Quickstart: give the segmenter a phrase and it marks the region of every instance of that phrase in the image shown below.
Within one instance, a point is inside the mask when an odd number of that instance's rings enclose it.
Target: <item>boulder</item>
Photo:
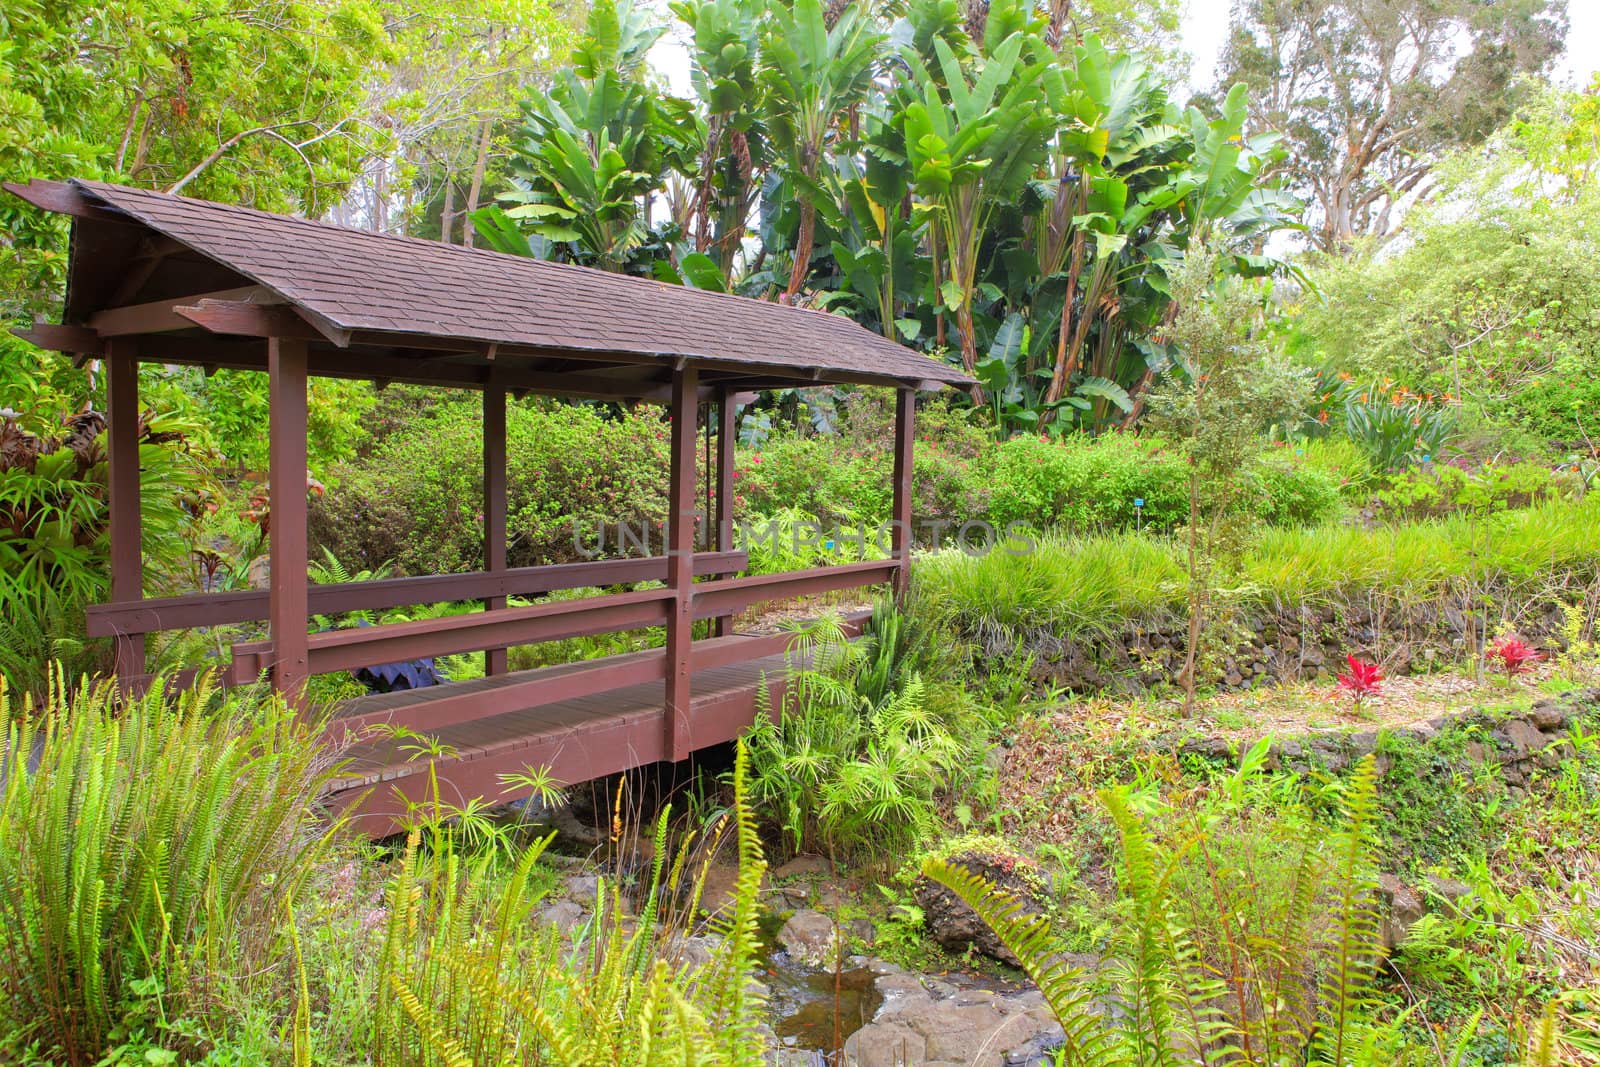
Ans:
[[[1381,923],[1381,934],[1385,949],[1391,952],[1403,942],[1412,925],[1426,913],[1422,897],[1414,890],[1405,885],[1397,875],[1382,872],[1379,876],[1377,890],[1382,918]]]
[[[541,909],[538,914],[541,922],[554,926],[565,936],[570,936],[584,922],[586,915],[584,908],[571,900],[563,900],[551,904]]]
[[[959,953],[970,949],[1013,966],[1018,966],[1020,962],[983,921],[966,903],[945,887],[922,876],[915,885],[915,897],[924,914],[924,925],[928,935],[947,950]],[[1018,856],[967,851],[948,858],[952,865],[962,867],[997,887],[1015,895],[1027,910],[1044,911],[1044,905],[1036,898],[1040,881],[1032,863]]]
[[[832,873],[832,866],[825,857],[813,854],[803,853],[783,864],[771,872],[771,876],[775,881],[793,878],[827,876]]]
[[[1472,888],[1465,883],[1455,879],[1439,876],[1430,876],[1428,880],[1429,895],[1441,901],[1446,911],[1456,913],[1459,909],[1459,902],[1473,892]]]
[[[1537,702],[1529,709],[1528,717],[1539,730],[1550,730],[1562,728],[1567,722],[1567,709],[1559,699],[1547,698]]]
[[[791,916],[779,931],[778,942],[791,957],[808,965],[832,970],[837,962],[839,946],[837,925],[832,918],[816,910],[804,909]]]
[[[1512,719],[1505,722],[1497,733],[1497,737],[1504,739],[1514,758],[1520,760],[1536,756],[1549,741],[1531,722],[1521,719]]]
[[[948,983],[922,981],[914,994],[903,987],[916,981],[912,975],[896,975],[879,979],[879,987],[894,984],[874,1019],[847,1039],[842,1060],[847,1067],[1026,1067],[1050,1063],[1050,1051],[1059,1045],[1063,1034],[1036,991],[1009,993],[953,986]]]

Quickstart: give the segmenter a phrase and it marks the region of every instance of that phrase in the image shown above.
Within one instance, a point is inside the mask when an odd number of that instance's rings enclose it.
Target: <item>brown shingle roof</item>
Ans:
[[[842,375],[963,383],[970,380],[957,369],[884,338],[840,316],[599,271],[411,238],[385,235],[251,209],[98,182],[73,182],[94,198],[268,288],[340,328],[634,355],[644,359],[686,357],[788,372],[819,370]]]

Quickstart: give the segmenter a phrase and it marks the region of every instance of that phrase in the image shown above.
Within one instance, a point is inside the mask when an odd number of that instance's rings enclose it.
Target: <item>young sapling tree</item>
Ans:
[[[1244,279],[1219,274],[1219,254],[1213,244],[1197,245],[1172,274],[1173,299],[1178,311],[1163,337],[1177,354],[1151,398],[1151,423],[1181,450],[1188,465],[1188,520],[1182,532],[1188,585],[1188,626],[1181,682],[1186,717],[1193,714],[1200,650],[1216,589],[1214,575],[1220,550],[1239,545],[1247,535],[1240,506],[1265,428],[1281,421],[1280,414],[1292,409],[1308,386],[1304,376],[1288,368],[1254,333],[1261,311],[1261,292]]]

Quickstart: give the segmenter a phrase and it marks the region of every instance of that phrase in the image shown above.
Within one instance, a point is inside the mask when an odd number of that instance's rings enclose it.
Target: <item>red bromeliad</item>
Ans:
[[[1526,673],[1532,669],[1532,664],[1542,661],[1546,658],[1545,654],[1538,651],[1517,637],[1509,636],[1501,639],[1491,646],[1487,653],[1488,658],[1498,661],[1505,671],[1508,677]]]
[[[1364,662],[1352,654],[1347,656],[1348,672],[1337,675],[1338,690],[1350,693],[1357,707],[1367,698],[1379,694],[1383,677],[1379,664]]]

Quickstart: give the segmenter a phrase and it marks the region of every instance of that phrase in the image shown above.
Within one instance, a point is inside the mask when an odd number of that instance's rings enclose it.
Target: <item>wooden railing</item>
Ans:
[[[667,558],[658,556],[463,573],[310,586],[308,591],[310,612],[321,615],[493,597],[538,595],[558,590],[666,580]],[[133,635],[176,629],[229,625],[266,620],[270,598],[266,590],[245,590],[93,605],[87,609],[87,632],[90,637]],[[749,563],[746,552],[697,552],[693,565],[696,576],[718,575],[745,570]]]
[[[496,609],[464,615],[330,631],[311,635],[308,642],[310,675],[386,663],[629,630],[666,624],[674,594],[668,589],[653,590],[547,602],[524,607]],[[239,685],[254,680],[271,662],[274,643],[268,640],[234,644],[230,681]]]
[[[384,663],[665,625],[677,595],[665,588],[484,611],[466,615],[324,632],[309,637],[309,673],[316,674]],[[451,694],[447,690],[407,713],[407,722],[419,716],[434,726],[611,690],[663,678],[671,666],[664,651],[650,650],[520,682],[510,682],[491,691]],[[702,582],[689,587],[695,619],[722,618],[763,602],[891,582],[901,564],[888,560]],[[689,662],[691,672],[761,658],[785,649],[789,636],[777,635],[717,637],[692,643]],[[244,685],[259,678],[274,656],[271,640],[235,644],[228,682]]]

